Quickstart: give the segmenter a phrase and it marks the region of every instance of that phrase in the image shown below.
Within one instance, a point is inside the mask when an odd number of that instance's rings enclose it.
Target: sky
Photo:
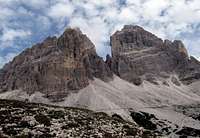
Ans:
[[[0,0],[0,68],[25,49],[43,40],[49,36],[58,36],[68,27],[79,27],[83,33],[87,35],[95,45],[98,54],[103,57],[110,53],[109,38],[115,31],[120,30],[123,26],[128,24],[139,25],[163,39],[167,39],[172,40],[179,39],[183,41],[190,54],[200,60],[200,0]]]

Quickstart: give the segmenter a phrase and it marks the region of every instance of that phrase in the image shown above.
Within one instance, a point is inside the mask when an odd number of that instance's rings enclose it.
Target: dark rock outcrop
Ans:
[[[183,127],[183,128],[175,134],[182,136],[186,136],[187,138],[187,136],[196,137],[200,137],[200,129],[196,129],[188,127]]]
[[[95,47],[92,42],[88,39],[86,35],[82,34],[79,29],[74,29],[68,28],[59,38],[53,37],[48,37],[45,41],[25,50],[19,56],[15,57],[13,61],[5,65],[3,69],[0,72],[0,88],[1,92],[10,90],[21,89],[31,94],[37,91],[44,93],[48,96],[57,95],[55,96],[61,97],[67,95],[69,91],[75,91],[81,89],[85,87],[89,84],[89,80],[95,77],[107,81],[112,77],[112,73],[109,68],[104,62],[103,59],[96,54]]]
[[[145,128],[145,129],[152,130],[156,130],[157,128],[156,124],[153,123],[151,119],[156,119],[156,118],[153,114],[149,114],[145,112],[131,112],[131,114],[130,114],[133,120],[139,125]]]
[[[138,26],[127,25],[120,31],[118,31],[111,36],[112,58],[111,61],[109,57],[107,61],[114,73],[115,73],[123,79],[132,82],[137,85],[141,84],[143,80],[147,80],[157,85],[156,78],[167,78],[171,75],[177,75],[179,80],[185,84],[189,84],[197,80],[199,80],[200,76],[200,62],[193,57],[189,57],[187,51],[184,46],[182,42],[178,40],[172,42],[168,40],[164,41],[151,33]],[[175,83],[179,85],[177,80]],[[175,81],[174,77],[172,81]]]

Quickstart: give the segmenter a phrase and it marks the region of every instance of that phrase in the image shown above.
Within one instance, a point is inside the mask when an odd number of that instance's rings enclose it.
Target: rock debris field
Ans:
[[[154,137],[151,132],[140,127],[133,123],[127,122],[115,114],[113,117],[109,117],[107,114],[99,112],[99,113],[88,110],[75,108],[66,108],[50,106],[45,105],[41,104],[28,103],[24,102],[7,100],[0,100],[0,137],[3,138],[12,137],[17,138],[21,138],[36,137],[40,138],[53,137],[91,137],[98,138],[105,137],[109,138],[116,137]]]

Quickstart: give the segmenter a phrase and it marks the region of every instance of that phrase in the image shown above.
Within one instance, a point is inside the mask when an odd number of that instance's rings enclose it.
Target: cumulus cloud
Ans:
[[[1,41],[5,41],[3,42],[8,41],[12,41],[17,38],[23,38],[29,36],[27,35],[31,35],[31,32],[29,31],[20,30],[6,29],[7,30],[3,31],[3,35],[1,37]]]
[[[27,0],[0,0],[0,58],[1,65],[5,63],[1,61],[10,61],[5,59],[9,59],[9,53],[14,53],[19,52],[37,42],[41,41],[47,36],[56,34],[57,35],[61,34],[65,28],[69,26],[74,27],[79,27],[83,33],[87,34],[88,36],[96,46],[97,51],[99,55],[105,57],[105,55],[110,53],[109,44],[109,36],[117,30],[121,29],[125,24],[135,24],[143,26],[146,29],[164,39],[168,38],[172,40],[177,39],[183,39],[190,54],[200,59],[200,49],[199,47],[200,43],[199,39],[200,35],[200,7],[199,9],[200,1],[198,0],[124,0],[82,0],[84,1],[76,0],[29,0],[27,3]]]
[[[47,11],[49,13],[47,13],[49,16],[50,17],[56,20],[56,19],[65,17],[69,17],[73,15],[72,14],[74,10],[74,8],[70,3],[66,2],[64,3],[58,3],[54,5]]]

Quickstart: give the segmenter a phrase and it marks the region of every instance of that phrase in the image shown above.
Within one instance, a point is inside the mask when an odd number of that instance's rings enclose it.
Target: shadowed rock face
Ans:
[[[142,80],[147,80],[156,84],[156,78],[167,78],[173,74],[177,75],[182,82],[186,84],[189,84],[199,79],[200,71],[200,63],[193,57],[189,58],[187,51],[184,46],[182,42],[178,40],[172,42],[168,40],[163,41],[159,38],[151,33],[138,26],[127,25],[120,31],[118,31],[111,36],[112,55],[112,59],[107,58],[107,63],[115,73],[123,79],[127,80],[134,83],[138,85],[142,83]]]
[[[18,56],[14,58],[14,60],[6,65],[4,67],[0,72],[0,91],[7,91],[17,89],[22,89],[30,93],[37,91],[39,91],[47,94],[47,96],[54,95],[66,95],[70,91],[75,91],[83,88],[89,85],[89,80],[95,77],[99,78],[105,81],[107,81],[113,76],[109,68],[100,57],[96,54],[95,47],[92,42],[88,39],[86,35],[82,34],[80,30],[76,29],[66,29],[64,33],[58,38],[54,37],[49,37],[43,42],[36,45],[31,48],[27,49]]]

